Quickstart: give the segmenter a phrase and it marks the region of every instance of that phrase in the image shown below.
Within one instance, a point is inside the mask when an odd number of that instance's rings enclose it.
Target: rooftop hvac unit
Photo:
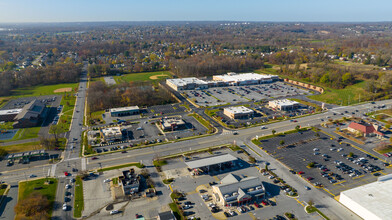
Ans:
[[[254,188],[247,189],[249,190],[247,191],[251,192],[255,190]]]
[[[234,191],[233,196],[237,196],[238,194],[239,193],[235,192]]]
[[[224,197],[225,198],[229,197],[229,195],[227,194],[225,194]]]

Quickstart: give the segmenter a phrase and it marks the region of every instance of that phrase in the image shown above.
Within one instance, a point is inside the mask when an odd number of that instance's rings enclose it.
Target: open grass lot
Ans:
[[[31,193],[36,192],[37,192],[47,197],[50,203],[52,204],[54,203],[57,187],[58,180],[54,178],[43,178],[41,179],[40,179],[29,181],[19,183],[18,201],[20,201],[28,197]],[[46,180],[50,180],[51,184],[45,184]],[[51,215],[52,211],[52,209],[48,211],[49,215]]]
[[[129,163],[116,166],[107,167],[100,169],[98,169],[98,172],[102,172],[116,169],[120,169],[126,167],[135,166],[139,168],[144,168],[144,165],[141,164],[137,162],[133,163]]]
[[[4,140],[0,142],[9,142],[13,141],[22,140],[33,138],[37,138],[38,136],[39,130],[40,132],[41,127],[30,127],[32,128],[28,128],[18,129],[18,130],[12,139],[8,140]]]
[[[157,72],[149,72],[135,73],[125,74],[121,76],[114,76],[115,81],[118,83],[136,81],[153,81],[162,80],[167,78],[171,78],[172,74],[168,71],[159,71]]]
[[[37,141],[38,142],[33,142],[22,144],[7,146],[0,147],[5,150],[10,154],[13,153],[15,153],[29,151],[37,150],[38,149],[42,149],[39,142]]]
[[[14,98],[19,97],[38,96],[48,95],[57,94],[62,94],[60,93],[55,93],[53,92],[57,89],[66,88],[72,88],[73,90],[78,87],[78,83],[62,83],[64,84],[49,85],[45,85],[28,87],[16,89],[12,91],[12,95],[10,97]]]
[[[78,176],[76,177],[75,188],[75,193],[74,210],[74,216],[75,218],[79,218],[82,216],[82,212],[84,208],[84,204],[83,187],[83,182],[80,176]]]
[[[337,89],[325,88],[325,92],[322,94],[311,96],[308,97],[310,98],[319,101],[334,104],[338,104],[349,105],[359,103],[360,98],[361,100],[362,101],[371,99],[368,93],[369,92],[366,92],[364,88],[366,84],[365,80],[362,82],[358,83],[347,87],[343,89]]]
[[[58,124],[62,127],[64,131],[68,131],[70,127],[71,122],[74,108],[76,100],[76,97],[72,95],[68,96],[63,96],[63,97],[60,104],[64,106]]]
[[[94,120],[98,121],[98,120],[104,123],[104,121],[102,115],[103,114],[106,112],[104,110],[100,111],[92,112],[91,115],[89,113],[87,122],[89,125],[93,125],[91,124],[92,120]]]
[[[7,187],[7,185],[5,184],[1,184],[0,187],[0,199],[3,194],[4,194]]]

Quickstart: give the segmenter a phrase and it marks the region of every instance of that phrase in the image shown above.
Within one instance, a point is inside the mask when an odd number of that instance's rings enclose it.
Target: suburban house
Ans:
[[[21,128],[32,127],[37,126],[41,119],[44,118],[44,112],[46,105],[38,100],[36,99],[35,99],[23,107],[21,111],[16,115],[14,119],[13,128]]]
[[[372,136],[383,137],[384,135],[380,130],[380,126],[373,124],[366,123],[362,121],[360,122],[351,122],[349,126],[348,125],[348,130],[353,133],[360,134],[366,137]]]

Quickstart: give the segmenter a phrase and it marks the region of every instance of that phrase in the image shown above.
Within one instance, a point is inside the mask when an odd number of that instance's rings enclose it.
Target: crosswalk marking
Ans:
[[[81,161],[81,167],[82,171],[85,171],[86,169],[86,158],[82,158]]]

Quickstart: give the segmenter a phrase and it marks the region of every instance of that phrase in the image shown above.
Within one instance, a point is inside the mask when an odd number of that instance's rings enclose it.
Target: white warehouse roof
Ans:
[[[18,114],[23,110],[21,109],[10,109],[6,110],[0,110],[0,115],[5,115],[14,114]]]
[[[139,110],[139,107],[137,106],[130,106],[128,107],[123,107],[115,108],[111,108],[110,110],[111,114],[113,112],[119,112],[128,111],[135,110]]]
[[[225,75],[216,75],[213,77],[226,82],[235,82],[246,81],[257,80],[270,79],[278,77],[279,76],[266,74],[249,73],[239,74],[233,73],[229,73]]]
[[[366,220],[376,220],[391,219],[392,213],[392,174],[378,178],[378,181],[345,191],[341,192],[339,201],[348,208],[350,209],[362,218]]]
[[[232,114],[249,114],[253,113],[253,110],[250,109],[243,106],[238,106],[236,107],[232,107],[224,108],[224,110],[231,113]]]
[[[171,79],[167,79],[167,81],[172,83],[177,86],[185,86],[192,83],[199,84],[206,84],[208,83],[204,81],[196,78],[195,77],[191,77],[189,78],[179,78]]]
[[[276,105],[281,106],[290,106],[295,105],[300,103],[298,102],[286,99],[281,99],[279,100],[273,100],[268,102],[273,103]]]

